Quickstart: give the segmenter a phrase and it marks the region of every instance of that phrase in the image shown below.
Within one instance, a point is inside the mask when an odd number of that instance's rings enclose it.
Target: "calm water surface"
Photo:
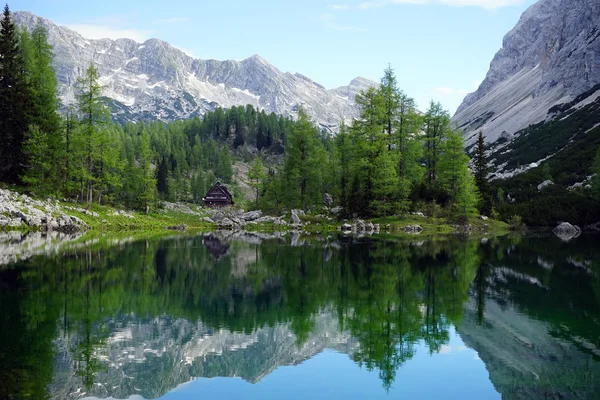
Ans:
[[[80,241],[60,247],[39,237],[26,239],[27,249],[18,247],[23,238],[15,234],[0,241],[0,399],[348,399],[600,399],[600,237],[585,235],[566,244],[554,236],[509,237],[486,240],[450,238],[431,241],[392,241],[330,237],[292,238],[226,237],[220,234],[153,239]]]

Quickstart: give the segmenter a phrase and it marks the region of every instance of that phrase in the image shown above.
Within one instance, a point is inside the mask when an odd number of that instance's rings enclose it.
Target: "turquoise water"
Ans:
[[[339,237],[229,237],[205,235],[136,240],[102,239],[34,251],[31,246],[19,256],[1,258],[0,278],[0,399],[200,399],[307,399],[595,399],[600,391],[600,257],[599,236],[583,236],[567,243],[548,235],[478,239],[445,238],[425,241],[354,239]],[[2,245],[6,249],[28,238],[14,236]]]

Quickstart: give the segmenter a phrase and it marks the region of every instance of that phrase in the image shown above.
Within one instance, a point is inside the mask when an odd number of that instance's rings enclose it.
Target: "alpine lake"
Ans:
[[[216,232],[209,234],[175,234],[171,236],[75,238],[0,232],[0,399],[480,399],[600,399],[600,235],[585,234],[567,243],[547,232],[486,238],[445,237],[408,239],[367,237],[229,234]]]

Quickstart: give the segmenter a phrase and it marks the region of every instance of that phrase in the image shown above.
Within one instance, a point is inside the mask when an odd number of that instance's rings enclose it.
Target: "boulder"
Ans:
[[[339,207],[335,207],[330,210],[331,214],[336,215],[340,214],[343,210],[343,208],[338,206]]]
[[[292,209],[291,212],[292,215],[304,216],[305,214],[306,213],[302,210],[298,209]]]
[[[331,206],[333,203],[333,199],[331,195],[327,193],[323,193],[323,204],[327,206]]]
[[[215,223],[211,218],[207,217],[202,217],[204,218],[200,218],[200,222],[209,223],[209,224],[213,224]]]
[[[261,210],[257,210],[255,211],[251,211],[241,214],[239,217],[245,221],[254,221],[262,217],[264,215],[263,214]]]
[[[374,225],[372,224],[374,223],[368,222],[369,223],[365,224],[365,230],[368,232],[373,232],[375,229]]]
[[[538,191],[540,191],[546,187],[553,185],[554,185],[554,182],[550,180],[546,180],[537,186]]]
[[[344,232],[348,232],[352,231],[352,225],[351,225],[347,223],[346,223],[341,226],[341,230]]]
[[[301,221],[298,215],[294,213],[293,212],[290,219],[290,223],[294,225],[298,225],[301,224]]]
[[[356,221],[355,226],[357,232],[361,232],[365,231],[366,227],[366,225],[364,221],[359,219],[359,220]]]
[[[488,221],[489,219],[489,217],[481,215],[480,218],[480,219],[484,221]]]

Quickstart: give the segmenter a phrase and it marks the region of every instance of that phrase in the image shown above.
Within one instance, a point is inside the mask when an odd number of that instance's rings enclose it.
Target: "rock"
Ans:
[[[327,193],[323,193],[323,197],[322,195],[323,200],[323,204],[327,206],[331,206],[333,203],[333,199],[331,195]]]
[[[219,228],[226,229],[232,229],[234,226],[235,225],[233,221],[230,219],[226,217],[222,219],[216,222],[216,223]]]
[[[402,228],[402,231],[406,232],[404,233],[415,234],[419,234],[422,232],[423,228],[419,225],[410,225]]]
[[[488,221],[489,219],[489,217],[481,215],[480,218],[480,219],[484,221]]]
[[[263,215],[262,211],[260,210],[255,210],[257,211],[252,211],[244,213],[240,215],[240,219],[242,219],[246,221],[253,221],[258,219],[262,217]]]
[[[304,216],[305,214],[306,213],[302,210],[296,209],[292,209],[291,212],[292,215]]]
[[[563,241],[568,241],[574,238],[579,237],[581,233],[581,229],[577,226],[572,225],[567,222],[561,222],[552,232]]]
[[[211,219],[212,218],[206,217],[202,217],[201,219],[200,217],[200,222],[209,223],[209,224],[213,224],[216,222]]]
[[[373,232],[375,229],[374,225],[372,224],[374,223],[368,222],[369,223],[365,224],[365,230],[368,232]]]
[[[339,207],[335,207],[330,210],[331,214],[335,215],[339,215],[343,210],[343,208],[338,206]]]
[[[290,219],[290,223],[293,225],[297,225],[301,224],[301,221],[298,215],[294,213],[293,212]]]
[[[554,182],[550,180],[546,180],[537,186],[538,191],[540,191],[546,187],[553,185],[554,185]]]
[[[422,218],[426,217],[424,213],[420,211],[418,211],[414,213],[415,216],[424,217]]]
[[[374,224],[374,232],[378,234],[380,231],[380,224]]]

